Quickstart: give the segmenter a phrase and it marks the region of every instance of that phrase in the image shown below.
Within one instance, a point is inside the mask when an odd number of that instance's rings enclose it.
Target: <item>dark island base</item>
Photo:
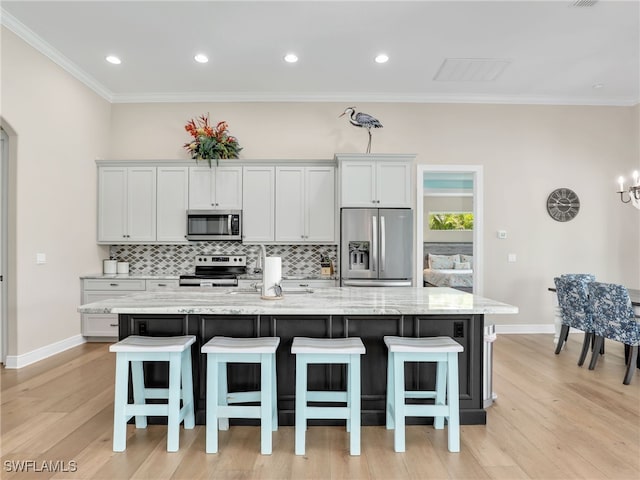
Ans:
[[[206,356],[200,353],[200,347],[215,335],[235,337],[278,336],[281,340],[276,356],[279,421],[280,425],[294,425],[295,356],[290,353],[293,336],[317,337],[321,338],[360,337],[365,345],[366,351],[361,363],[362,425],[385,425],[387,350],[383,340],[384,335],[420,337],[450,336],[463,345],[464,351],[459,356],[460,424],[486,424],[486,413],[483,407],[482,388],[483,336],[483,315],[376,316],[249,316],[120,314],[119,319],[119,337],[123,338],[130,335],[169,336],[190,334],[197,336],[192,351],[196,424],[205,424]],[[345,367],[338,365],[311,365],[309,369],[308,380],[310,389],[325,390],[345,389]],[[249,391],[260,389],[259,365],[233,364],[228,366],[229,391]],[[407,364],[405,373],[407,389],[434,389],[435,364]],[[145,382],[148,387],[167,387],[168,365],[163,362],[145,363]],[[345,425],[343,420],[311,420],[309,425]],[[431,424],[432,418],[407,418],[407,424]],[[232,424],[257,424],[257,420],[233,420]],[[166,418],[149,418],[150,423],[166,423]]]

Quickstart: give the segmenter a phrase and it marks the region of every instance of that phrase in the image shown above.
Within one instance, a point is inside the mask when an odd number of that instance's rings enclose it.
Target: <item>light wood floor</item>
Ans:
[[[112,426],[114,355],[109,353],[106,344],[86,344],[21,370],[1,370],[1,478],[110,479],[206,479],[334,479],[525,478],[554,479],[636,479],[640,478],[640,371],[636,372],[631,385],[623,386],[623,351],[619,344],[607,343],[607,351],[594,372],[576,365],[582,335],[572,333],[566,350],[554,356],[551,335],[500,335],[494,346],[494,390],[499,398],[488,410],[487,426],[462,426],[460,454],[447,452],[446,430],[435,431],[431,426],[408,426],[407,431],[407,452],[402,454],[393,453],[393,433],[382,427],[363,427],[361,457],[348,456],[348,437],[342,427],[310,427],[307,432],[307,455],[295,457],[293,427],[281,427],[274,435],[273,456],[259,455],[259,427],[232,427],[230,431],[220,433],[220,454],[204,454],[205,436],[204,427],[181,431],[179,453],[167,453],[165,427],[153,425],[142,431],[130,426],[126,452],[112,453]],[[77,472],[11,472],[17,461],[33,460],[40,471],[47,465],[70,470],[75,464]]]

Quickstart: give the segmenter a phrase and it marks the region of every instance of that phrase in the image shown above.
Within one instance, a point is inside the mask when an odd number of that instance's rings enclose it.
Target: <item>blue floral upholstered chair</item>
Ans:
[[[590,307],[592,311],[595,337],[593,352],[589,367],[590,371],[595,368],[600,350],[605,338],[621,342],[630,347],[629,354],[626,359],[627,369],[622,383],[628,386],[635,370],[640,342],[640,324],[638,319],[635,315],[628,291],[623,285],[593,282],[588,285]]]
[[[593,337],[593,323],[589,305],[587,285],[592,282],[595,277],[585,274],[574,274],[554,278],[562,319],[562,326],[555,353],[559,354],[563,345],[566,341],[571,327],[575,328],[584,332],[584,337],[582,349],[578,362],[579,367],[583,365]]]

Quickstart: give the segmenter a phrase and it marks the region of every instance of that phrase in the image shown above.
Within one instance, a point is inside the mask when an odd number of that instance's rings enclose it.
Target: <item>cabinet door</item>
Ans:
[[[275,167],[248,166],[243,168],[243,222],[242,229],[244,242],[269,242],[274,240],[275,186]]]
[[[276,215],[275,240],[278,241],[298,243],[305,241],[304,216],[304,177],[305,171],[304,167],[276,167]]]
[[[156,240],[156,167],[129,167],[127,174],[127,241],[142,241],[147,242]]]
[[[213,184],[213,176],[212,169],[208,167],[189,167],[189,209],[202,210],[211,209],[215,207],[214,203]]]
[[[217,167],[213,170],[214,174],[214,208],[224,210],[238,210],[242,209],[242,167]]]
[[[305,241],[314,242],[326,242],[330,243],[335,241],[335,167],[306,167],[305,173]]]
[[[126,203],[127,181],[127,169],[124,167],[100,167],[98,171],[98,242],[105,242],[120,243],[126,241],[126,223],[127,207]]]
[[[410,186],[411,172],[411,164],[407,162],[378,162],[376,175],[377,193],[377,207],[406,208],[411,208],[411,190]]]
[[[188,167],[157,167],[157,241],[162,242],[186,243],[186,211],[188,208],[188,201],[189,171]]]
[[[363,161],[343,161],[340,166],[341,172],[341,207],[369,207],[377,206],[376,187],[375,162]]]

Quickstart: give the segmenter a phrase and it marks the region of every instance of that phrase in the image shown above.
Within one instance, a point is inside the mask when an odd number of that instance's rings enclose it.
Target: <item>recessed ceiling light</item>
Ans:
[[[284,56],[284,60],[288,63],[296,63],[298,60],[298,56],[292,53],[289,53]]]
[[[389,57],[385,54],[380,54],[375,57],[375,62],[380,64],[385,63],[389,60]]]
[[[112,55],[110,55],[106,57],[106,61],[112,64],[117,65],[121,64],[121,60],[119,57]]]
[[[199,63],[207,63],[209,60],[207,56],[203,54],[197,54],[194,56],[194,60]]]
[[[591,86],[593,87],[591,88],[596,89],[601,89],[605,86],[602,84],[598,83]]]

